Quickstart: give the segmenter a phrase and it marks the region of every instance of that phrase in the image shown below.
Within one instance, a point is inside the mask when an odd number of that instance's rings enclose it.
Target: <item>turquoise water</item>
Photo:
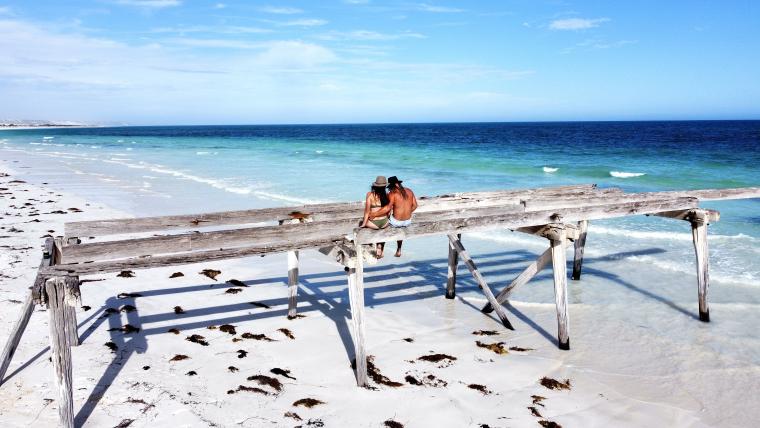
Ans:
[[[616,186],[631,191],[760,186],[760,121],[711,122],[643,122],[466,124],[170,127],[142,127],[5,131],[0,134],[2,157],[36,165],[36,178],[139,215],[149,215],[361,199],[376,175],[398,175],[421,196],[459,191],[533,187],[594,182],[603,187]],[[708,202],[703,205],[722,211],[722,220],[711,227],[713,280],[758,286],[760,268],[754,262],[760,252],[760,200]],[[656,218],[635,217],[594,223],[590,232],[597,250],[609,253],[657,247],[668,251],[655,257],[634,256],[634,260],[671,270],[693,273],[693,256],[687,224]],[[473,235],[488,245],[532,239],[502,232]]]

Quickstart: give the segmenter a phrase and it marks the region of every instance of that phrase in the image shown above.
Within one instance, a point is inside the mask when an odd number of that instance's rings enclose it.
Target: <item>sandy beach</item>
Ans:
[[[73,349],[76,423],[86,426],[384,426],[509,427],[536,426],[749,426],[760,417],[754,398],[760,374],[760,341],[731,334],[738,325],[760,325],[759,296],[751,287],[735,287],[726,295],[718,285],[711,296],[714,320],[709,325],[696,321],[696,276],[660,270],[654,276],[620,261],[626,255],[589,250],[584,279],[570,283],[571,351],[558,351],[551,272],[545,272],[514,297],[508,310],[516,331],[505,330],[495,317],[478,312],[485,300],[463,267],[456,300],[445,300],[445,241],[430,238],[408,242],[404,259],[387,258],[366,271],[367,345],[374,364],[371,389],[357,388],[350,363],[353,352],[345,275],[340,266],[314,251],[302,254],[299,319],[288,321],[285,255],[136,271],[133,275],[98,275],[82,278],[83,306],[77,310],[82,344]],[[34,172],[33,165],[6,161],[0,168],[1,203],[0,252],[3,267],[0,285],[0,340],[5,341],[35,275],[44,235],[61,235],[65,221],[132,216],[46,184],[26,182]],[[47,312],[37,309],[0,390],[0,412],[4,426],[56,425],[56,392],[48,350]],[[483,251],[474,240],[471,249],[487,277],[516,274],[542,250],[542,241],[505,244],[500,252]],[[205,268],[221,271],[214,279],[200,274]]]

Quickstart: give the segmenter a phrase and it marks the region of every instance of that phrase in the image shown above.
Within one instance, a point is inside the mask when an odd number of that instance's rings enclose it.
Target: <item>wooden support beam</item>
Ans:
[[[709,258],[707,236],[707,230],[709,215],[705,210],[695,210],[691,219],[691,224],[694,249],[695,247],[698,288],[699,315],[699,319],[704,322],[710,322],[709,309],[707,299],[707,295],[709,287]]]
[[[79,346],[80,342],[78,332],[78,325],[76,311],[74,304],[76,304],[73,301],[72,304],[66,306],[63,310],[67,312],[64,318],[67,324],[65,325],[66,333],[65,337],[68,339],[69,346]],[[54,239],[54,247],[52,265],[57,265],[61,263],[63,256],[63,245],[62,238],[59,237]],[[78,244],[78,239],[74,238],[76,241],[72,241],[74,246]],[[78,300],[78,283],[76,287],[77,293],[77,297],[74,299]]]
[[[299,278],[299,251],[289,251],[287,255],[288,263],[288,286],[289,290],[288,313],[288,318],[291,319],[295,318],[297,314],[297,298]]]
[[[499,304],[502,304],[507,301],[513,292],[519,287],[526,284],[536,276],[552,259],[551,247],[545,251],[534,261],[525,268],[512,282],[499,292],[499,294],[495,297]],[[493,311],[493,308],[489,302],[480,310],[484,313],[489,313]],[[570,241],[566,240],[565,245],[566,247],[570,245]]]
[[[447,287],[445,297],[448,299],[454,299],[456,292],[456,282],[458,262],[458,254],[452,243],[449,240],[448,245],[448,264],[447,283]],[[457,234],[457,239],[461,241],[461,234]]]
[[[566,233],[563,226],[558,225],[556,229],[556,235],[550,238],[553,271],[554,273],[554,280],[555,300],[558,324],[558,336],[559,348],[563,350],[570,350],[569,337],[569,324],[568,309],[567,286],[566,257],[565,247]]]
[[[355,363],[357,384],[360,386],[368,386],[367,356],[365,346],[364,304],[363,263],[360,246],[356,245],[356,249],[352,252],[353,266],[349,268],[348,275],[348,288],[353,331],[353,339],[355,350]]]
[[[470,271],[482,290],[489,302],[495,309],[503,325],[510,330],[515,330],[508,319],[505,308],[496,302],[496,299],[490,287],[482,276],[474,262],[462,245],[462,244],[457,235],[449,234],[449,240]]]
[[[673,219],[689,221],[694,216],[695,210],[691,209],[685,210],[679,210],[662,212],[650,214],[649,215]],[[700,209],[705,213],[707,222],[710,223],[718,222],[720,219],[720,212],[715,210],[707,209]]]
[[[0,385],[2,385],[8,368],[30,319],[36,305],[40,300],[40,294],[44,285],[45,277],[38,272],[33,285],[27,297],[18,320],[12,330],[0,357]],[[54,238],[47,238],[44,245],[43,256],[39,267],[40,269],[51,264],[53,260]]]
[[[50,316],[50,339],[52,358],[55,371],[55,379],[59,392],[58,396],[59,426],[70,428],[74,428],[74,420],[72,380],[72,362],[70,346],[71,340],[68,336],[70,332],[67,327],[70,323],[69,317],[71,313],[67,310],[71,305],[71,290],[79,284],[78,278],[72,277],[54,277],[46,280],[45,285],[46,299]]]
[[[580,280],[583,259],[588,226],[588,220],[581,220],[578,223],[579,238],[574,241],[574,258],[572,278],[574,280]]]

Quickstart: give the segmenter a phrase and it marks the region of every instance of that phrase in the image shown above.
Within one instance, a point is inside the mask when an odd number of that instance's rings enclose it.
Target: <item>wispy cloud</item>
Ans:
[[[426,3],[419,3],[415,5],[415,9],[422,11],[436,13],[459,13],[464,12],[464,9],[434,5]]]
[[[290,7],[263,6],[259,10],[266,13],[290,15],[291,14],[299,14],[304,12],[302,9]]]
[[[321,19],[298,19],[294,20],[286,21],[276,23],[277,25],[286,26],[292,26],[309,27],[320,26],[324,25],[328,23],[328,21]]]
[[[597,27],[603,23],[611,20],[608,18],[605,17],[601,18],[590,19],[578,18],[574,18],[558,19],[553,21],[549,24],[549,28],[553,30],[568,30],[572,31],[583,30]]]
[[[273,30],[258,27],[240,26],[181,26],[179,27],[162,27],[151,29],[149,33],[170,33],[179,34],[202,33],[231,34],[248,34],[271,33]]]
[[[117,4],[140,7],[145,8],[153,8],[157,9],[169,7],[173,7],[181,5],[183,1],[177,0],[117,0],[116,2]]]
[[[317,38],[323,40],[349,40],[372,41],[382,41],[395,40],[407,38],[414,38],[419,39],[426,38],[426,36],[422,34],[414,32],[386,33],[382,33],[368,30],[356,30],[347,32],[333,31],[315,36]]]
[[[604,39],[596,38],[585,40],[571,47],[566,48],[561,52],[564,54],[569,54],[579,50],[597,50],[621,48],[630,45],[638,43],[638,40],[628,40],[608,41]]]
[[[0,6],[0,15],[10,15],[11,13],[11,9],[8,7]]]
[[[227,7],[228,6],[224,3],[216,3],[214,6],[215,9],[223,9]]]

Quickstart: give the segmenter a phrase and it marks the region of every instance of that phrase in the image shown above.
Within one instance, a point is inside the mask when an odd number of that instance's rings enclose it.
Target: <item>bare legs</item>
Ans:
[[[395,254],[395,257],[401,257],[401,250],[403,241],[402,240],[398,240],[397,243],[397,250]]]

